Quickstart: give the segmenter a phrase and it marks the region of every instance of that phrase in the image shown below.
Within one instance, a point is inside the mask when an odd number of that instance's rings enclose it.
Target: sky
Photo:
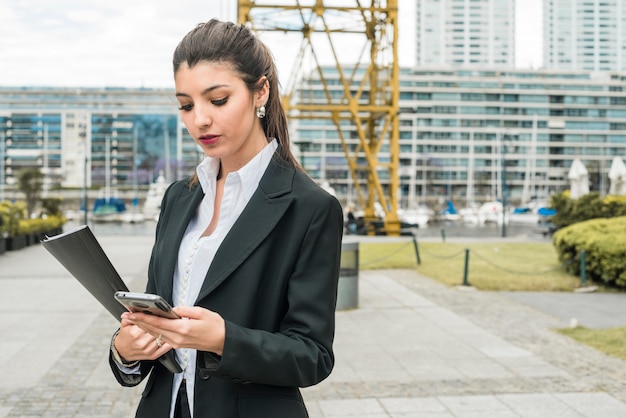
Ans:
[[[214,18],[236,20],[236,0],[27,0],[0,0],[0,85],[13,86],[99,87],[104,86],[135,87],[173,87],[171,57],[174,49],[182,37],[198,23]],[[541,0],[517,0],[516,41],[516,63],[519,68],[539,68],[542,60]],[[414,41],[415,27],[415,0],[399,0],[399,65],[412,66],[415,61]],[[276,59],[281,80],[286,80],[293,66],[299,38],[273,35],[260,35],[273,52]]]

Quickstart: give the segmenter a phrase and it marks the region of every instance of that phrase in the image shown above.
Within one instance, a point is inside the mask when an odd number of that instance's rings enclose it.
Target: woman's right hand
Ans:
[[[172,348],[169,344],[162,342],[160,348],[157,340],[158,336],[151,335],[129,321],[127,318],[130,313],[124,313],[122,316],[120,331],[116,337],[114,342],[115,348],[123,359],[127,362],[132,362],[138,360],[155,360],[167,352]]]

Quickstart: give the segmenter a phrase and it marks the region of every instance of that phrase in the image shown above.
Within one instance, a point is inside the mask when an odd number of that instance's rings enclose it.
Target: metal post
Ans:
[[[417,264],[420,265],[421,265],[421,261],[419,252],[418,247],[417,239],[415,235],[413,235],[413,243],[416,256]]]
[[[506,237],[507,232],[506,231],[506,193],[506,158],[505,160],[506,150],[504,141],[501,134],[501,167],[501,171],[502,205],[502,238]]]
[[[88,143],[88,139],[85,135],[84,156],[84,180],[83,184],[84,202],[84,225],[88,225]]]
[[[4,200],[4,184],[5,180],[4,173],[5,169],[4,165],[5,153],[5,135],[3,131],[0,134],[0,202]]]
[[[446,241],[445,230],[443,229],[441,229],[441,232],[442,242],[445,242]]]
[[[180,127],[181,123],[180,116],[178,116],[176,125],[177,157],[177,172],[176,179],[180,179],[183,178],[183,172],[184,164],[182,148],[182,131]]]
[[[165,177],[168,182],[172,182],[171,165],[170,146],[169,129],[166,121],[164,124],[164,148],[165,170]]]
[[[470,251],[467,247],[465,250],[464,275],[463,276],[463,286],[469,286],[468,277],[469,257],[469,253]]]
[[[132,152],[133,176],[133,204],[136,204],[138,197],[138,175],[137,164],[138,142],[138,126],[136,121],[134,121],[133,132],[133,148]],[[164,124],[167,126],[167,123]]]
[[[580,254],[581,276],[581,286],[584,287],[586,286],[586,259],[585,250],[582,250]]]
[[[47,198],[49,189],[49,156],[48,152],[49,146],[49,134],[48,123],[44,124],[43,139],[43,153],[42,172],[43,176],[42,193],[42,198]]]

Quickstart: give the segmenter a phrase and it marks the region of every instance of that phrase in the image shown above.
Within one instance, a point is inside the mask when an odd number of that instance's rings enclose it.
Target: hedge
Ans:
[[[562,262],[569,273],[580,276],[581,272],[581,251],[585,250],[586,277],[595,282],[626,289],[626,215],[621,217],[594,219],[574,224],[558,230],[553,234],[553,243]]]
[[[597,192],[591,192],[577,199],[571,199],[569,190],[561,193],[553,195],[551,199],[550,207],[556,210],[556,214],[549,220],[559,227],[566,227],[574,224],[592,219],[626,216],[626,195],[610,195],[602,196]]]
[[[40,217],[32,218],[27,218],[26,206],[25,202],[21,201],[14,202],[2,201],[0,204],[0,237],[14,236],[28,234],[41,233],[45,233],[50,231],[57,230],[65,224],[67,220],[61,213],[53,214],[44,214]]]

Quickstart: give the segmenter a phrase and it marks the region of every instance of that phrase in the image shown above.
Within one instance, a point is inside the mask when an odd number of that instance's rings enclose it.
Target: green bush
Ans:
[[[4,201],[0,203],[0,217],[2,217],[3,233],[9,236],[15,236],[19,234],[19,221],[26,218],[26,203],[21,201],[15,202]]]
[[[53,215],[39,218],[23,219],[19,221],[18,234],[32,234],[45,233],[56,229],[61,227],[66,221],[64,217],[59,215]]]
[[[22,201],[12,202],[4,201],[0,203],[0,235],[2,237],[36,233],[45,233],[62,227],[67,221],[65,217],[60,213],[50,215],[46,215],[36,218],[27,218],[26,203]]]
[[[626,196],[608,195],[602,198],[598,192],[589,193],[577,199],[571,199],[568,191],[552,196],[550,206],[556,210],[556,214],[551,218],[551,222],[562,228],[576,223],[599,218],[611,218],[615,217],[626,216]]]
[[[50,197],[48,198],[44,198],[41,200],[42,208],[43,208],[42,213],[49,215],[57,215],[62,216],[61,206],[63,199],[56,197]]]
[[[581,251],[585,251],[586,276],[592,281],[622,288],[626,288],[626,215],[621,217],[594,219],[577,223],[558,230],[553,236],[553,241],[560,260],[568,272],[578,276],[581,274]]]

